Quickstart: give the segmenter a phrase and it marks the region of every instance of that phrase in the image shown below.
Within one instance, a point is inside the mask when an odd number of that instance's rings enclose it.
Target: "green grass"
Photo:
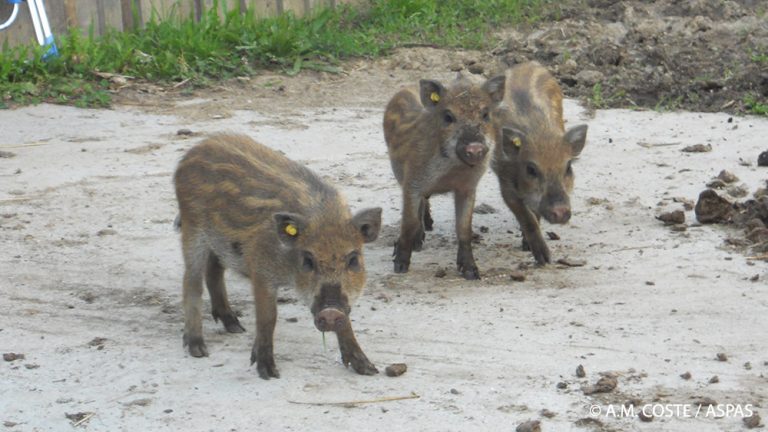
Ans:
[[[527,20],[536,20],[545,0],[369,0],[359,7],[349,6],[320,10],[305,18],[298,18],[289,13],[273,18],[258,19],[251,13],[242,14],[235,8],[227,9],[225,0],[219,0],[197,23],[190,17],[171,16],[161,21],[152,18],[143,29],[129,32],[113,31],[99,37],[94,36],[92,28],[86,36],[75,30],[58,38],[60,57],[41,61],[42,49],[31,46],[11,48],[3,47],[0,53],[0,107],[11,105],[50,101],[92,107],[109,106],[108,82],[96,76],[95,72],[109,72],[165,84],[188,79],[195,85],[204,85],[212,81],[253,74],[258,69],[279,69],[292,75],[303,69],[338,71],[338,61],[352,57],[377,57],[398,46],[420,44],[479,49],[488,48],[496,42],[491,36],[497,27]],[[221,16],[214,11],[224,9]]]
[[[761,115],[768,116],[768,101],[764,98],[760,98],[756,96],[751,94],[744,97],[744,103],[745,107],[749,113],[757,115]]]

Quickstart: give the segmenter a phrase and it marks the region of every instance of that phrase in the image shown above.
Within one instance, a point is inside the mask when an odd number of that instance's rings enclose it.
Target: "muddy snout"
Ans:
[[[325,308],[318,312],[314,321],[317,329],[322,332],[335,332],[344,328],[347,322],[347,317],[345,313],[335,308]]]
[[[569,205],[565,204],[555,205],[546,210],[542,215],[549,223],[558,224],[564,224],[568,222],[571,216],[571,210]]]
[[[461,145],[457,147],[457,153],[460,159],[471,166],[481,163],[484,159],[489,150],[488,146],[479,142],[470,142],[470,143]]]

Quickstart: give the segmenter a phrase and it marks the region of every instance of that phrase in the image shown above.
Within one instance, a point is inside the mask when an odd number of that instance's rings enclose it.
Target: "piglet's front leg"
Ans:
[[[355,372],[361,375],[373,375],[379,373],[374,364],[370,362],[360,347],[357,342],[350,322],[346,319],[346,323],[342,326],[336,332],[343,363],[345,367],[351,365]]]

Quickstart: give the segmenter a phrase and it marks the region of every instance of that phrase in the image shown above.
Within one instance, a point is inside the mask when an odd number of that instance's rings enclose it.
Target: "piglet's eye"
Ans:
[[[482,120],[487,123],[488,122],[490,121],[490,115],[488,110],[484,110],[482,116]]]
[[[572,165],[572,161],[569,161],[566,168],[566,175],[573,175]]]
[[[308,272],[314,271],[316,266],[315,261],[312,255],[308,253],[305,253],[303,257],[302,264],[302,270]]]
[[[360,264],[359,255],[357,254],[353,254],[348,258],[347,263],[347,268],[352,271],[359,271],[360,269]]]
[[[455,118],[453,114],[449,111],[445,111],[444,116],[444,121],[446,124],[450,124],[455,122]]]
[[[532,178],[538,178],[539,174],[538,170],[534,165],[530,163],[526,165],[526,174]]]

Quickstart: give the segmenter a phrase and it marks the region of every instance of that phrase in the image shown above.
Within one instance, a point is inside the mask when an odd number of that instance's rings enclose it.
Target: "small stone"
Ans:
[[[643,422],[652,422],[654,418],[652,414],[646,415],[646,413],[642,410],[641,409],[638,413],[638,418]]]
[[[31,363],[29,363],[24,365],[26,369],[30,370],[34,369],[38,369],[40,366],[37,364]]]
[[[388,377],[397,377],[403,375],[407,370],[407,365],[404,363],[396,363],[390,365],[385,368],[385,372]]]
[[[105,229],[103,229],[98,231],[97,234],[97,236],[101,236],[99,237],[113,235],[117,234],[117,231],[113,229],[109,228]]]
[[[541,410],[539,414],[543,417],[548,418],[554,418],[557,414],[545,408]]]
[[[713,149],[712,148],[711,144],[694,144],[696,145],[691,145],[686,147],[681,150],[682,152],[699,153],[709,152]]]
[[[744,424],[747,429],[752,429],[757,428],[761,426],[761,418],[757,412],[753,412],[752,415],[743,418],[742,420]]]
[[[730,172],[726,170],[723,170],[718,174],[717,178],[721,180],[726,183],[733,183],[739,180],[737,176]]]
[[[510,273],[510,278],[512,281],[519,282],[524,282],[526,279],[526,275],[523,273],[514,271]]]
[[[681,373],[680,377],[685,380],[689,380],[693,377],[692,376],[690,372],[686,372],[682,374]]]
[[[536,420],[529,420],[517,426],[515,430],[517,432],[541,432],[540,421]]]
[[[751,277],[748,279],[752,282],[757,282],[759,279],[759,274],[756,274]]]
[[[726,354],[721,352],[716,354],[716,359],[721,362],[725,362],[728,361],[728,358]]]
[[[581,364],[577,366],[575,373],[578,378],[584,378],[586,375],[584,367]]]
[[[444,278],[447,274],[446,270],[443,268],[438,268],[435,273],[434,276],[434,277],[439,278]]]
[[[655,282],[653,281],[646,281],[645,284],[649,286],[655,286]]]
[[[674,225],[670,226],[670,230],[674,232],[683,232],[687,231],[687,226],[684,224],[677,224],[679,225]]]
[[[727,188],[726,191],[730,196],[737,198],[741,198],[747,196],[749,193],[748,188],[743,185],[732,185]]]
[[[0,151],[0,158],[12,158],[16,156],[16,154],[11,152],[5,151]]]
[[[757,164],[760,167],[768,167],[768,150],[764,151],[765,152],[760,153],[758,157]]]
[[[751,362],[745,362],[747,363],[743,363],[745,364],[743,365],[746,370],[751,370],[752,368]]]
[[[287,317],[285,321],[290,323],[294,323],[298,322],[298,318],[296,317],[289,317],[288,319]]]
[[[617,387],[618,383],[616,377],[609,375],[605,375],[598,380],[596,384],[583,387],[582,390],[585,395],[590,395],[596,393],[607,393],[613,391]]]
[[[19,353],[4,353],[3,356],[3,360],[7,362],[24,359],[26,355]]]
[[[708,397],[704,397],[702,398],[701,398],[696,401],[696,405],[703,407],[715,406],[719,404],[713,399]]]
[[[453,388],[451,388],[450,391],[450,393],[456,395],[460,394],[460,393],[457,389]]]
[[[497,210],[493,207],[487,204],[483,203],[474,208],[474,213],[479,214],[493,214],[497,212]]]
[[[681,224],[685,222],[685,213],[681,210],[674,210],[676,211],[666,212],[662,213],[655,218],[663,222],[668,225]]]
[[[708,187],[714,189],[722,189],[726,187],[727,185],[723,180],[719,179],[714,179],[712,180],[705,185]]]
[[[556,241],[561,239],[559,235],[558,234],[554,232],[549,231],[545,233],[547,234],[547,235],[550,240]]]
[[[708,382],[711,384],[714,384],[719,383],[719,377],[716,375],[710,378]]]
[[[581,84],[588,87],[591,87],[600,82],[604,80],[604,74],[598,71],[594,70],[582,70],[575,75],[575,79]]]
[[[486,226],[480,226],[479,231],[482,233],[487,233],[489,232],[489,228]]]
[[[194,133],[191,129],[183,128],[181,129],[179,129],[176,134],[179,136],[190,136],[194,134]]]
[[[556,384],[556,388],[559,389],[566,389],[568,388],[568,384],[565,382],[559,382]]]

